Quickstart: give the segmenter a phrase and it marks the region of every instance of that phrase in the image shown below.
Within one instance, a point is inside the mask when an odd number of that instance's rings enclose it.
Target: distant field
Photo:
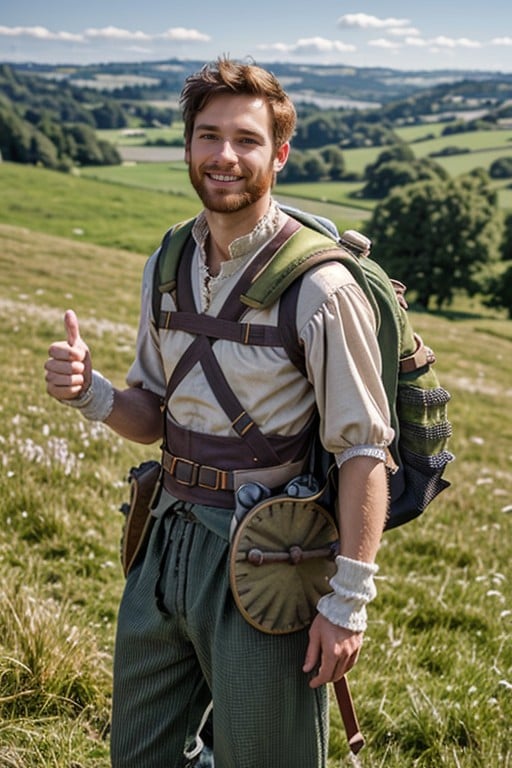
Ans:
[[[133,126],[132,128],[124,129],[100,130],[96,132],[99,138],[107,141],[118,146],[142,146],[148,141],[164,140],[165,141],[183,141],[183,123],[180,121],[174,123],[170,126],[156,127],[147,127],[141,128]]]

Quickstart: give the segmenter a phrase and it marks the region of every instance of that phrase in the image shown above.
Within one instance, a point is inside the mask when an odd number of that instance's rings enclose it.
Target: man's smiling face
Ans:
[[[186,147],[185,158],[188,164],[191,183],[207,209],[218,213],[239,211],[270,195],[276,172],[282,168],[288,153],[288,145],[274,152],[270,108],[264,99],[249,95],[225,95],[214,96],[197,115],[190,142]]]

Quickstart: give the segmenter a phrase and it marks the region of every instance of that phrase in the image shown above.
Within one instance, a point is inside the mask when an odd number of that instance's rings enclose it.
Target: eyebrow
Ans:
[[[204,123],[199,123],[194,126],[194,131],[204,131],[221,132],[222,129],[217,125]],[[236,130],[236,134],[259,138],[260,140],[265,138],[261,132],[248,129],[241,128]]]

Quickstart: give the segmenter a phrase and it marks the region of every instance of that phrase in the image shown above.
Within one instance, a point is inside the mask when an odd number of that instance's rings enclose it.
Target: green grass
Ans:
[[[0,765],[5,768],[107,768],[112,649],[117,606],[124,582],[117,554],[122,520],[117,508],[127,497],[126,473],[130,466],[157,451],[130,444],[54,402],[45,394],[43,367],[49,343],[63,334],[62,315],[67,306],[76,308],[96,365],[119,386],[132,359],[138,311],[140,276],[148,238],[160,239],[163,211],[183,203],[169,196],[126,188],[125,203],[110,217],[109,201],[115,186],[28,169],[18,175],[7,165],[0,167],[1,193],[0,367],[3,373],[0,406],[2,469],[0,482]],[[458,299],[454,307],[441,315],[411,312],[414,325],[438,354],[437,373],[452,395],[449,413],[455,429],[451,447],[458,457],[447,472],[452,485],[415,523],[385,534],[379,558],[378,598],[370,608],[370,623],[360,660],[349,679],[367,746],[359,756],[362,768],[492,768],[512,766],[512,589],[509,578],[512,532],[512,424],[509,413],[512,394],[512,322],[473,301]],[[338,714],[333,705],[329,768],[350,764]],[[88,235],[74,236],[68,216],[79,211]],[[152,232],[144,235],[144,218],[133,228],[135,198]],[[45,218],[40,206],[43,193],[51,216]],[[131,228],[134,250],[125,240]]]
[[[197,199],[147,190],[143,194],[122,184],[101,184],[92,179],[11,163],[1,163],[0,168],[0,223],[18,225],[33,230],[115,248],[121,248],[148,254],[159,244],[163,232],[174,222],[194,215],[198,208]]]

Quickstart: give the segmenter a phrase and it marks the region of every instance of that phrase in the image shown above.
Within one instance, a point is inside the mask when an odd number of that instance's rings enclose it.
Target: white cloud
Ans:
[[[493,38],[490,42],[491,45],[500,46],[512,46],[512,37],[499,37],[497,38]]]
[[[320,37],[314,37],[312,38],[303,38],[292,44],[278,43],[267,45],[262,44],[258,46],[258,50],[272,50],[280,53],[297,54],[311,54],[340,53],[347,53],[357,51],[355,45],[343,43],[335,40],[330,40]]]
[[[410,24],[410,19],[382,18],[362,13],[355,14],[345,14],[339,18],[337,24],[341,27],[355,27],[363,29],[388,29],[405,27]]]
[[[415,37],[420,35],[419,30],[413,27],[401,27],[399,28],[389,28],[387,31],[388,34],[398,37],[404,37],[408,36]]]
[[[394,41],[387,38],[381,38],[367,41],[369,46],[386,50],[394,51],[408,47],[425,48],[429,48],[438,52],[442,50],[453,50],[462,48],[473,49],[482,47],[482,43],[464,38],[451,38],[443,36],[427,39],[415,36],[410,36],[401,41]],[[512,38],[509,43],[512,45]]]
[[[444,36],[439,36],[429,40],[429,44],[442,48],[480,48],[482,43],[465,38],[451,38]]]
[[[404,39],[404,45],[414,47],[429,47],[429,42],[420,37],[412,37]]]
[[[197,30],[179,27],[175,28],[169,28],[164,34],[156,36],[163,39],[184,42],[208,42],[212,39],[210,36],[202,33]]]
[[[59,40],[69,42],[83,42],[84,36],[80,34],[76,34],[64,31],[53,32],[42,26],[25,27],[21,26],[12,27],[0,26],[0,36],[13,37],[29,37],[35,39],[47,41],[52,41]]]
[[[124,29],[112,26],[99,29],[93,28],[87,29],[84,34],[88,38],[98,38],[110,40],[126,40],[147,41],[151,39],[151,37],[141,31],[132,32]]]
[[[0,36],[11,37],[29,37],[35,39],[47,41],[82,42],[86,39],[93,40],[147,42],[157,40],[168,40],[183,42],[209,42],[211,37],[197,30],[178,27],[169,29],[163,33],[152,35],[139,30],[133,31],[113,26],[109,26],[101,28],[88,28],[83,33],[77,34],[63,31],[53,32],[44,27],[39,26],[29,27],[12,27],[0,26]]]
[[[398,50],[403,47],[400,43],[392,41],[386,38],[377,39],[368,41],[368,45],[372,47],[379,48],[387,50]]]

